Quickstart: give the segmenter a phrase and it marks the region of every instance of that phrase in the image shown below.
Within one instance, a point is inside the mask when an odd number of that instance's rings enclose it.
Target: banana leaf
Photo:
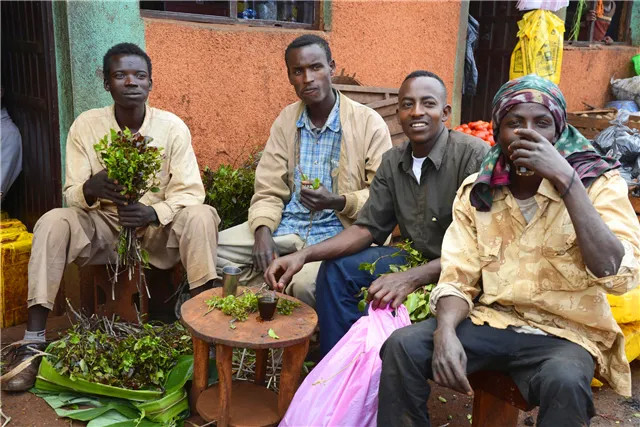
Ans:
[[[164,385],[165,393],[146,390],[131,390],[95,383],[80,379],[71,380],[68,376],[60,375],[46,359],[42,360],[33,393],[42,398],[54,409],[59,416],[82,421],[89,421],[87,427],[150,427],[172,425],[182,425],[182,420],[189,416],[189,408],[187,396],[184,386],[193,376],[193,355],[182,355],[169,373]],[[218,376],[214,360],[209,360],[210,383],[217,381]]]
[[[145,414],[139,410],[130,401],[108,397],[88,396],[71,392],[54,393],[34,389],[30,391],[45,400],[54,410],[58,416],[88,422],[87,427],[101,427],[105,426],[114,427],[134,426],[151,427],[166,425],[162,422],[153,422],[143,418]]]
[[[35,388],[52,391],[50,384],[60,386],[72,391],[97,395],[107,396],[141,402],[158,399],[163,395],[163,391],[151,390],[133,390],[101,384],[84,380],[80,378],[72,379],[68,376],[60,375],[49,362],[46,357],[43,357],[40,366],[36,381]]]

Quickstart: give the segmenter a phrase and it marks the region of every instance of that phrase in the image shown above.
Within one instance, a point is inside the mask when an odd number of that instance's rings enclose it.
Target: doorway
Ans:
[[[5,91],[2,101],[22,135],[23,155],[22,172],[7,194],[2,207],[13,217],[20,219],[31,232],[39,217],[47,211],[62,205],[61,163],[54,39],[53,34],[53,21],[51,1],[26,1],[22,2],[1,2],[1,35],[2,81]]]
[[[469,5],[469,14],[479,22],[479,43],[474,55],[478,72],[477,90],[475,95],[466,95],[462,96],[461,124],[479,120],[491,121],[491,105],[493,97],[502,84],[509,80],[509,70],[511,54],[518,40],[517,34],[518,30],[517,23],[525,13],[518,10],[516,1],[472,1]]]

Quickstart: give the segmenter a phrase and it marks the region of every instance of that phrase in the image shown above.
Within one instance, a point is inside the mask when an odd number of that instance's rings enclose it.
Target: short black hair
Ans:
[[[311,45],[317,45],[321,47],[325,52],[328,63],[332,61],[332,56],[330,48],[328,42],[324,39],[316,35],[312,34],[305,34],[298,37],[291,42],[287,47],[285,51],[285,63],[287,63],[288,54],[291,50]]]
[[[445,103],[447,99],[447,91],[446,86],[442,79],[436,74],[432,72],[424,70],[416,70],[407,75],[403,81],[403,83],[410,79],[421,77],[427,77],[432,78],[438,81],[442,86],[444,91]]]
[[[152,65],[151,60],[147,53],[137,45],[132,43],[119,43],[110,48],[103,57],[103,75],[105,80],[109,79],[110,71],[110,60],[112,56],[121,55],[135,55],[144,58],[147,64],[149,76],[151,79],[152,71]]]

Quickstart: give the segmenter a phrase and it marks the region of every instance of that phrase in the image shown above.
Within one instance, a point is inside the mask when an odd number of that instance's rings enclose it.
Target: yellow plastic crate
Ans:
[[[607,295],[608,300],[611,307],[612,313],[614,318],[618,324],[622,324],[640,321],[640,287],[636,287],[636,288],[620,296],[611,295]]]
[[[27,321],[27,300],[28,266],[31,250],[32,234],[27,232],[25,227],[20,221],[13,219],[7,219],[0,222],[0,327],[4,328]]]

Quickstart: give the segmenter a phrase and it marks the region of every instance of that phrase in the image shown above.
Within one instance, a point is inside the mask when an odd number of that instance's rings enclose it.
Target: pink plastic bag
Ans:
[[[384,342],[395,329],[410,325],[409,315],[403,304],[396,311],[396,317],[390,308],[373,310],[369,307],[369,315],[361,317],[350,329],[347,333],[310,373],[298,389],[280,425],[293,427],[304,426],[376,426],[378,399],[378,389],[382,362],[378,354]]]

